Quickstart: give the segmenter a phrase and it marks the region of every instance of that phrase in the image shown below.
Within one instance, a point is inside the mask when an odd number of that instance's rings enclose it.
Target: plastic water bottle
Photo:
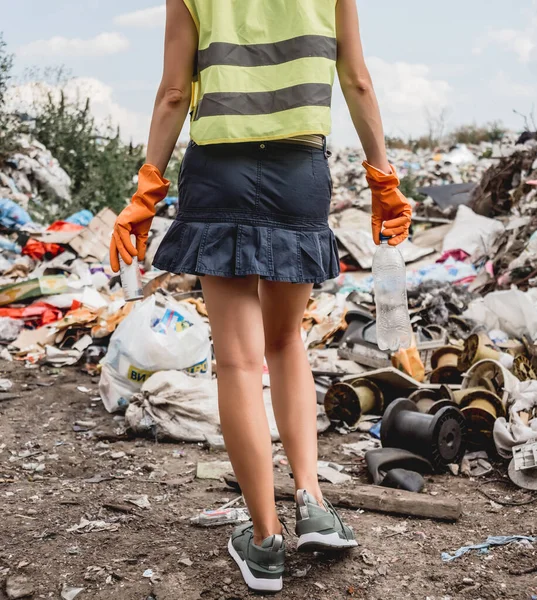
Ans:
[[[394,352],[402,348],[410,347],[412,339],[412,331],[408,309],[406,287],[406,271],[404,259],[397,247],[388,245],[389,238],[381,235],[381,243],[375,254],[372,267],[374,282],[376,309],[377,342],[379,349]]]

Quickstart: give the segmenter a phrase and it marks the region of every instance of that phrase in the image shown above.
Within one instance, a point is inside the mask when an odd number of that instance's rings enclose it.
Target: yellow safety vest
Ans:
[[[329,135],[331,128],[330,108],[337,52],[335,14],[336,0],[184,0],[196,24],[199,35],[199,47],[192,96],[191,137],[198,145],[280,139],[307,134]]]

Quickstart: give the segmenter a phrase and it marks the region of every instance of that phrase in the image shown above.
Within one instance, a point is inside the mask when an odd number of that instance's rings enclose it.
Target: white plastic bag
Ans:
[[[167,370],[183,370],[192,374],[211,376],[211,347],[208,328],[191,304],[162,297],[162,305],[155,296],[151,296],[134,309],[120,324],[112,336],[107,354],[103,360],[103,369],[99,386],[104,405],[110,413],[126,407],[130,399],[155,372]]]
[[[454,224],[451,230],[445,235],[443,246],[443,252],[461,249],[471,256],[475,254],[486,254],[499,235],[505,230],[504,226],[500,221],[482,216],[475,213],[467,206],[461,205],[458,209]]]

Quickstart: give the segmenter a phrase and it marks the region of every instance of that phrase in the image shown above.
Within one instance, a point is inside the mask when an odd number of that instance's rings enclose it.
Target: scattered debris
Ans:
[[[110,455],[109,455],[111,459],[115,460],[119,460],[126,457],[126,453],[122,451],[118,451],[114,452],[111,452]]]
[[[351,476],[338,470],[333,468],[332,466],[327,465],[325,466],[318,466],[317,472],[320,477],[325,480],[333,484],[340,484],[348,482],[352,480]]]
[[[81,517],[79,524],[73,526],[65,531],[72,533],[85,533],[105,531],[113,532],[114,531],[118,531],[120,527],[120,523],[116,521],[93,520],[89,520],[84,517]]]
[[[365,564],[372,566],[376,564],[376,559],[372,553],[369,550],[365,549],[360,553],[360,556]]]
[[[85,590],[85,588],[77,587],[71,587],[65,584],[63,585],[61,592],[61,596],[62,600],[75,600],[76,597]]]
[[[24,575],[11,575],[6,579],[5,589],[8,600],[14,600],[31,597],[34,592],[34,586],[30,580]]]
[[[148,498],[148,495],[127,495],[123,497],[125,501],[143,509],[148,509],[152,506]]]
[[[184,565],[188,567],[190,567],[193,565],[193,561],[191,560],[187,557],[183,557],[178,560],[179,563]]]
[[[11,389],[13,385],[12,381],[8,379],[0,379],[0,391],[2,392],[7,391]]]
[[[214,461],[210,462],[198,462],[196,473],[196,478],[201,479],[214,479],[218,480],[233,472],[232,464],[228,461]]]
[[[296,569],[292,572],[292,576],[296,578],[301,578],[307,576],[307,575],[311,568],[311,565],[307,564],[304,568],[300,569]]]

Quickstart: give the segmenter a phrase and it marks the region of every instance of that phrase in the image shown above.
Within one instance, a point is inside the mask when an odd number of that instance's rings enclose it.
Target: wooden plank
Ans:
[[[337,486],[321,483],[321,489],[334,506],[352,509],[361,509],[379,512],[447,521],[456,521],[461,517],[462,513],[461,503],[455,499],[440,497],[371,485],[357,485],[352,488],[348,486]],[[293,500],[295,491],[292,481],[281,477],[276,477],[275,486],[275,496],[277,500]],[[234,476],[226,476],[225,480],[228,485],[240,491],[238,483]]]

